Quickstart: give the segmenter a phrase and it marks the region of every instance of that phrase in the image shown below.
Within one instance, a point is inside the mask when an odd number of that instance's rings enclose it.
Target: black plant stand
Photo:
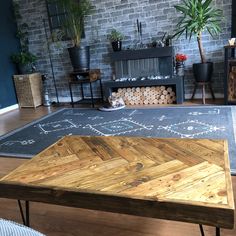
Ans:
[[[205,90],[207,85],[209,88],[213,99],[215,99],[215,96],[211,85],[211,81],[207,81],[209,82],[195,82],[195,85],[193,93],[191,99],[195,99],[194,98],[196,91],[196,90],[199,85],[202,89],[202,103],[205,104]]]
[[[101,94],[101,99],[103,102],[103,90],[101,81],[100,70],[98,69],[93,69],[95,70],[81,71],[77,72],[73,72],[70,74],[69,89],[70,89],[71,103],[72,107],[74,107],[74,104],[83,102],[89,100],[89,102],[91,102],[93,108],[94,106],[94,101],[95,101],[92,87],[92,83],[98,81],[99,81]],[[73,98],[72,86],[74,85],[80,85],[82,100],[77,101],[75,102]],[[90,88],[91,99],[85,99],[83,85],[85,84],[89,84]],[[78,78],[78,76],[81,77],[83,78]]]

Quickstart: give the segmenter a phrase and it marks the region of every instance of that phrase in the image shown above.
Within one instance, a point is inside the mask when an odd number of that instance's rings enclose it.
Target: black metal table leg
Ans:
[[[22,219],[24,225],[29,227],[30,225],[29,209],[29,201],[25,201],[25,213],[23,212],[23,208],[20,200],[18,200],[18,203]]]
[[[216,236],[220,236],[220,228],[216,227]]]
[[[200,223],[199,225],[200,231],[201,232],[201,236],[205,236],[203,227]]]
[[[92,106],[94,109],[94,101],[92,87],[92,83],[90,81],[89,85],[90,83],[90,88],[91,96]]]
[[[83,87],[83,83],[80,83],[81,90],[82,100],[84,100],[84,94]]]
[[[69,83],[69,87],[71,99],[71,104],[73,108],[74,106],[74,104],[72,91],[72,87],[71,83]]]
[[[29,201],[25,201],[25,220],[26,226],[30,227],[28,226],[30,226],[30,222],[29,209]]]
[[[101,99],[103,102],[103,89],[101,79],[99,79],[100,85],[101,95]]]

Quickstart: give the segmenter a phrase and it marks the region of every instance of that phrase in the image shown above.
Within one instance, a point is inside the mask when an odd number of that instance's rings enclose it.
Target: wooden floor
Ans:
[[[56,206],[38,203],[31,203],[31,227],[38,230],[47,235],[52,236],[109,236],[155,236],[194,236],[201,235],[197,225],[171,221],[158,220],[154,219],[110,213]],[[40,107],[36,109],[25,108],[20,110],[16,110],[2,115],[0,115],[0,135],[23,125],[48,113],[53,111],[58,108],[50,107],[52,108]],[[5,199],[0,199],[0,217],[16,221],[21,223],[21,219],[16,201]],[[27,160],[11,158],[0,158],[0,178]],[[236,236],[236,229],[233,230],[222,230],[222,236]],[[214,235],[214,229],[211,227],[205,227],[206,231],[206,236],[210,235]],[[236,177],[232,177],[234,191],[234,195],[236,198]],[[185,103],[185,105],[195,105],[199,102],[193,103]]]

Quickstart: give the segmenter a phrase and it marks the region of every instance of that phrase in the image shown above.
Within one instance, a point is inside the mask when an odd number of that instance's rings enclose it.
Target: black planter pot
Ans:
[[[23,65],[21,64],[17,64],[17,70],[19,74],[27,74],[32,73],[32,64],[27,64]]]
[[[193,72],[196,82],[207,82],[211,81],[213,70],[213,64],[212,62],[209,62],[205,63],[197,63],[193,64]]]
[[[83,47],[78,47],[68,48],[69,53],[72,65],[74,69],[74,71],[86,71],[90,69],[90,48],[89,46],[85,46]]]
[[[113,50],[114,51],[121,51],[122,49],[122,41],[114,41],[112,42],[111,42]]]

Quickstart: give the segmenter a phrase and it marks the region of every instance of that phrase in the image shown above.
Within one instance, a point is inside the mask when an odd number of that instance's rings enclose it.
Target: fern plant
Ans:
[[[202,63],[206,63],[206,57],[202,42],[202,32],[207,31],[213,38],[216,34],[217,36],[221,30],[220,24],[222,20],[222,11],[219,9],[215,9],[212,5],[213,0],[182,0],[182,4],[176,5],[174,6],[177,11],[181,13],[180,19],[177,25],[177,32],[174,36],[179,36],[185,33],[187,38],[191,39],[194,34],[197,38],[199,51]]]

